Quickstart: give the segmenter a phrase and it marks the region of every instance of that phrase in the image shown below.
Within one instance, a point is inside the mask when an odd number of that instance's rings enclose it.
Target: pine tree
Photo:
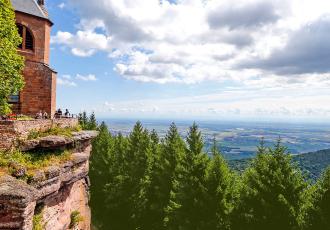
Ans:
[[[207,219],[205,229],[215,229],[213,230],[222,229],[230,229],[230,214],[233,208],[234,202],[233,204],[235,193],[234,184],[238,182],[235,178],[233,174],[230,170],[226,162],[219,151],[217,147],[216,139],[214,138],[211,152],[213,157],[209,163],[206,174],[207,190],[208,199],[206,202],[206,206],[209,208],[206,212]]]
[[[129,196],[130,186],[130,178],[127,172],[127,169],[129,162],[126,161],[126,156],[128,149],[128,140],[120,132],[117,137],[114,138],[113,167],[111,170],[111,174],[107,181],[103,190],[106,195],[106,199],[104,201],[106,205],[106,209],[104,211],[107,215],[106,219],[104,219],[106,229],[110,226],[112,230],[133,229],[131,218],[131,204]],[[110,163],[108,167],[111,167]]]
[[[176,126],[173,122],[169,129],[161,146],[161,150],[160,163],[159,173],[157,178],[155,178],[155,183],[160,192],[158,196],[158,213],[159,221],[157,221],[159,229],[165,228],[169,221],[169,215],[170,200],[173,193],[174,186],[176,186],[177,182],[176,180],[178,176],[177,174],[182,166],[182,162],[185,152],[185,144],[180,136]]]
[[[102,227],[108,218],[107,217],[107,209],[105,201],[108,195],[104,191],[105,185],[110,181],[113,176],[113,171],[112,171],[115,166],[114,157],[114,145],[113,140],[108,128],[103,121],[98,129],[99,133],[98,137],[93,141],[93,148],[90,161],[90,170],[89,175],[92,182],[90,189],[91,193],[91,207],[93,218],[93,222],[95,226]]]
[[[108,203],[110,206],[111,212],[114,216],[112,224],[113,229],[135,229],[138,224],[139,224],[140,208],[143,207],[145,197],[144,192],[148,182],[148,174],[150,166],[150,140],[148,132],[144,130],[140,122],[137,122],[128,138],[124,138],[121,134],[116,139],[115,145],[116,151],[116,164],[117,172],[114,172],[115,175],[114,180],[107,184],[108,198]]]
[[[183,160],[182,167],[178,168],[178,173],[176,176],[176,182],[172,194],[168,210],[169,220],[167,227],[170,229],[185,229],[189,230],[198,229],[205,229],[207,217],[205,214],[208,209],[206,205],[206,193],[207,195],[205,177],[208,161],[208,157],[203,151],[203,142],[201,134],[195,122],[190,129],[186,141],[188,146],[187,146]]]
[[[78,117],[79,123],[83,130],[85,130],[89,128],[88,125],[89,127],[89,123],[87,114],[85,111],[81,113],[79,113]]]
[[[98,126],[97,123],[96,119],[95,114],[96,113],[92,112],[89,118],[86,127],[87,125],[87,129],[92,130],[96,130]]]
[[[146,191],[148,190],[150,183],[150,175],[152,167],[151,144],[150,136],[147,130],[143,129],[141,122],[137,122],[132,132],[129,137],[129,148],[127,158],[131,161],[131,165],[128,170],[129,170],[131,180],[130,184],[131,186],[132,218],[134,222],[135,228],[139,227],[141,223],[141,214],[146,208],[147,197],[146,196]]]
[[[163,225],[163,217],[159,216],[159,213],[163,213],[162,212],[163,207],[159,207],[159,198],[162,191],[159,188],[159,181],[161,173],[160,151],[159,140],[158,135],[154,129],[150,134],[150,139],[151,143],[150,148],[150,155],[148,165],[146,172],[140,192],[141,197],[138,201],[137,210],[137,224],[136,229],[150,230],[157,229],[161,229]]]
[[[306,229],[312,230],[321,229],[329,229],[330,223],[330,168],[328,168],[322,177],[317,184],[315,191],[312,187],[313,191],[312,194],[313,198],[313,202],[312,205],[307,213],[307,224]]]
[[[258,153],[256,158],[253,162],[251,167],[245,171],[243,180],[244,186],[241,192],[241,199],[237,210],[239,214],[235,217],[234,229],[254,230],[269,229],[280,229],[285,230],[298,229],[302,223],[302,208],[306,202],[305,192],[307,185],[300,171],[296,166],[292,164],[290,155],[286,153],[286,148],[282,146],[279,140],[273,149],[269,149],[266,153]]]
[[[10,0],[0,0],[0,115],[7,114],[11,112],[10,106],[8,103],[8,98],[10,95],[18,93],[22,89],[24,85],[24,80],[22,75],[22,71],[24,66],[24,58],[17,53],[17,48],[22,40],[19,35],[17,29],[15,22],[15,14],[11,4]]]
[[[260,141],[259,147],[258,145],[257,148],[257,154],[263,154],[267,152],[267,148],[265,146],[265,141],[263,136]]]

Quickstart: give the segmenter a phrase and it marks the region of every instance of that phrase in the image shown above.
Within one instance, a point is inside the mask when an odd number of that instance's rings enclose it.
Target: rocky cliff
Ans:
[[[64,151],[69,152],[67,158],[63,161],[51,164],[46,167],[34,168],[30,173],[23,165],[10,163],[9,168],[0,178],[0,230],[7,230],[18,229],[27,230],[38,229],[54,230],[75,229],[90,230],[90,210],[88,205],[89,197],[88,191],[89,185],[88,173],[89,169],[89,159],[91,151],[91,140],[97,136],[97,132],[91,131],[82,131],[78,132],[73,132],[71,137],[57,136],[52,135],[31,140],[21,141],[19,148],[23,151],[36,151],[40,154],[47,153],[54,151]]]

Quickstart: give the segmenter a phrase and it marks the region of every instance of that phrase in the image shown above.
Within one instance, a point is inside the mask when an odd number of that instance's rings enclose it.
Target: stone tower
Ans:
[[[15,10],[17,28],[24,42],[18,47],[18,52],[25,57],[25,67],[23,73],[25,81],[25,86],[22,91],[10,97],[10,103],[13,104],[13,111],[19,114],[31,115],[33,116],[40,111],[46,111],[48,114],[53,115],[56,109],[56,72],[49,67],[50,45],[50,32],[53,24],[50,20],[43,0],[11,0],[12,4]]]

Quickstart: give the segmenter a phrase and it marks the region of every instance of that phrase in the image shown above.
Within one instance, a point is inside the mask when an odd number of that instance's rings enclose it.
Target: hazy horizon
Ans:
[[[283,124],[301,124],[314,125],[312,124],[330,126],[330,120],[304,119],[290,118],[292,119],[275,119],[277,118],[270,119],[257,117],[245,118],[228,118],[224,117],[220,118],[188,118],[190,117],[184,118],[158,117],[133,117],[135,116],[129,117],[122,117],[102,116],[98,116],[97,119],[100,122],[107,120],[120,121],[128,121],[133,122],[142,121],[171,122],[183,122],[190,123],[188,122],[194,123],[192,122],[200,123],[198,122],[221,123],[223,122],[228,123],[247,123],[278,124],[276,123]]]

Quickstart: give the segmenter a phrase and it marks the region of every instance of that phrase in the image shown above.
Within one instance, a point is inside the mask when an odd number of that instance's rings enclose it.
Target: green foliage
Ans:
[[[98,229],[127,230],[192,230],[196,229],[207,230],[227,230],[296,229],[326,229],[329,224],[329,187],[330,169],[316,185],[306,181],[297,165],[293,163],[290,156],[279,141],[273,148],[266,148],[260,143],[257,156],[240,175],[230,169],[217,147],[215,140],[210,156],[203,151],[203,142],[201,134],[196,124],[190,128],[186,140],[181,137],[175,124],[171,125],[165,137],[160,139],[155,131],[149,132],[142,127],[141,123],[137,122],[131,134],[125,137],[121,134],[112,136],[104,122],[98,126],[100,134],[93,142],[93,151],[90,168],[91,188],[91,202],[94,226]],[[89,125],[87,116],[82,116],[82,124]]]
[[[79,114],[78,117],[79,123],[83,130],[95,130],[99,127],[98,126],[96,119],[95,114],[93,111],[89,117],[85,111],[84,112]]]
[[[36,139],[42,137],[51,136],[49,135],[59,136],[72,137],[72,133],[75,132],[81,131],[81,127],[79,125],[75,127],[60,128],[62,127],[56,126],[55,126],[45,131],[40,131],[32,130],[29,134],[27,138],[29,140]]]
[[[24,81],[22,75],[22,70],[24,66],[24,61],[22,56],[17,53],[17,46],[21,43],[21,39],[18,33],[17,28],[15,24],[15,15],[10,0],[0,0],[0,115],[7,114],[11,112],[10,106],[8,103],[8,98],[9,96],[18,92],[22,89],[24,85]]]
[[[33,218],[33,230],[44,230],[43,221],[43,207],[44,209],[43,205],[37,205]]]
[[[103,122],[99,128],[99,135],[93,142],[93,147],[91,156],[89,176],[96,182],[92,184],[90,189],[93,197],[91,200],[91,209],[93,218],[93,222],[98,226],[108,226],[108,219],[109,210],[105,201],[108,197],[106,192],[104,192],[105,184],[106,184],[113,180],[115,174],[118,169],[115,157],[114,150],[114,142],[113,138],[110,134],[107,126]],[[122,154],[118,145],[118,150]]]
[[[209,207],[207,205],[207,190],[205,176],[208,163],[208,156],[202,151],[203,145],[201,134],[198,130],[198,126],[194,123],[190,129],[186,140],[187,144],[181,163],[177,169],[176,176],[175,174],[169,205],[167,208],[168,213],[166,226],[170,229],[204,229],[207,218],[208,220],[207,212]]]
[[[208,197],[206,205],[209,208],[206,212],[207,219],[205,222],[206,229],[230,229],[230,215],[234,207],[234,202],[237,200],[238,192],[236,188],[238,187],[240,182],[234,173],[230,171],[229,167],[221,154],[217,148],[217,144],[215,138],[212,149],[212,153],[213,159],[209,162],[206,174],[207,193]]]
[[[236,207],[235,214],[236,223],[234,229],[249,229],[253,230],[264,229],[298,229],[303,225],[302,218],[303,214],[302,209],[309,198],[306,195],[307,184],[297,166],[293,165],[289,154],[286,154],[286,149],[278,142],[274,148],[266,150],[261,146],[256,158],[250,167],[245,172],[243,176],[243,187],[241,190],[241,197],[239,203]]]
[[[330,166],[326,171],[321,179],[316,185],[316,189],[312,188],[312,192],[311,192],[313,199],[313,203],[308,211],[308,216],[307,214],[308,222],[307,220],[308,227],[307,225],[306,229],[325,229],[329,228],[330,224]]]
[[[83,221],[83,217],[81,215],[79,211],[76,210],[72,212],[70,216],[70,220],[71,220],[70,222],[69,229],[71,229],[75,227],[79,224],[79,222]]]
[[[71,159],[71,152],[67,150],[63,151],[41,152],[25,152],[23,153],[17,150],[14,150],[9,152],[0,152],[0,168],[2,172],[10,173],[12,169],[12,164],[17,164],[29,171],[33,171],[39,169],[51,166],[52,165],[57,165],[62,163]]]
[[[317,181],[318,179],[329,165],[330,165],[330,149],[325,149],[327,150],[322,150],[314,152],[305,153],[292,156],[292,162],[297,163],[299,167],[308,178],[314,181]],[[250,166],[252,159],[242,159],[238,160],[231,160],[228,162],[231,168],[236,171],[241,173]]]

